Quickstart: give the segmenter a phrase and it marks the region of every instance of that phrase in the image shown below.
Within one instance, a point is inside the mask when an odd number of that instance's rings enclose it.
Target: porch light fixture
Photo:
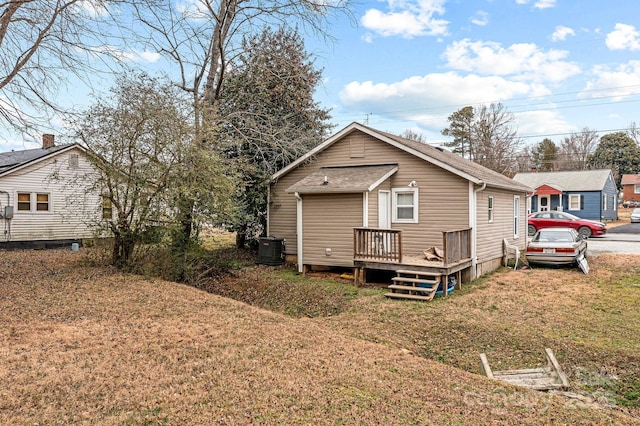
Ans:
[[[328,185],[328,177],[326,176],[324,176],[324,180],[323,185],[326,185],[324,186]]]
[[[408,187],[414,188],[412,187],[417,187],[417,182],[414,180],[412,180],[408,185]]]

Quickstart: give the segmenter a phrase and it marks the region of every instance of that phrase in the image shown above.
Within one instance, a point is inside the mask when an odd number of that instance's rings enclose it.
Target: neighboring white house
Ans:
[[[88,159],[84,148],[77,144],[55,146],[54,135],[44,134],[42,148],[0,153],[0,248],[42,247],[52,247],[68,245],[95,236],[96,226],[104,215],[112,213],[108,205],[103,205],[101,194],[93,189],[94,168]]]

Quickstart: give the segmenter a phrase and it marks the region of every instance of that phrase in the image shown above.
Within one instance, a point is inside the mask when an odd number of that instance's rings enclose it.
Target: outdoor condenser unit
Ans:
[[[258,260],[258,264],[275,265],[280,265],[284,263],[285,253],[285,240],[281,238],[267,237],[261,237],[259,241]]]

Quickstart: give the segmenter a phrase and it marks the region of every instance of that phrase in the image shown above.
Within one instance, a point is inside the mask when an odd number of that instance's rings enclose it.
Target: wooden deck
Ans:
[[[471,251],[471,229],[443,231],[442,248],[443,257],[441,261],[427,260],[423,255],[408,254],[402,250],[402,230],[388,230],[372,228],[355,228],[354,233],[354,260],[356,284],[360,285],[365,283],[366,269],[410,272],[418,274],[430,274],[442,277],[444,292],[446,296],[447,283],[449,275],[455,275],[458,288],[460,285],[462,277],[461,272],[472,266]],[[413,291],[405,291],[404,294],[413,294]]]

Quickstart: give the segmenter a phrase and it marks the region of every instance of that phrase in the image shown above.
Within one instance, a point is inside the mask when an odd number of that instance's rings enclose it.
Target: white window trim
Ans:
[[[16,190],[14,196],[15,201],[14,214],[29,214],[44,215],[48,215],[53,213],[53,197],[51,192],[38,190],[37,191],[27,190]],[[30,194],[30,210],[18,210],[18,194],[26,194],[26,193]],[[48,197],[48,210],[44,211],[37,211],[37,194],[46,194]]]
[[[513,214],[514,212],[514,219],[513,223],[514,227],[514,240],[519,239],[520,217],[520,196],[518,195],[514,195],[514,200],[513,205],[514,209]]]
[[[418,188],[392,188],[392,223],[419,223],[418,216],[419,218],[419,195]],[[413,193],[413,219],[399,219],[398,217],[397,210],[398,206],[397,201],[397,195],[401,193]]]
[[[488,206],[487,204],[488,210],[488,221],[489,223],[493,223],[494,217],[494,197],[492,196],[488,196]]]
[[[607,206],[607,194],[603,194],[603,211],[606,211],[608,209]]]
[[[576,211],[580,210],[580,202],[581,194],[569,194],[568,203],[568,210],[572,211]],[[572,208],[572,200],[576,200],[574,199],[577,198],[577,202],[578,208]]]
[[[640,194],[640,184],[635,184],[634,187],[634,193],[636,194]]]

